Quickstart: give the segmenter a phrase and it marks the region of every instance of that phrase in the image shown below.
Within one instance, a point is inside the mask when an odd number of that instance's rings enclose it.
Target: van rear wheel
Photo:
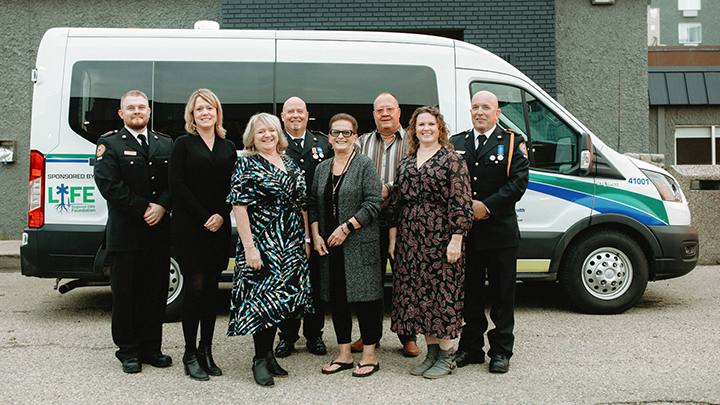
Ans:
[[[560,275],[561,286],[573,305],[581,312],[595,314],[615,314],[622,313],[636,304],[644,293],[648,280],[648,266],[646,258],[640,246],[625,233],[612,230],[602,230],[588,233],[575,240],[566,252]]]
[[[175,259],[172,256],[170,260],[169,279],[168,292],[165,315],[165,321],[168,322],[174,321],[180,319],[185,294],[184,279],[179,265]]]

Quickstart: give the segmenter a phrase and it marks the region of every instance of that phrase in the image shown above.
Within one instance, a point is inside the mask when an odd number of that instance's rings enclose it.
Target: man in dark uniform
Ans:
[[[501,129],[495,124],[501,113],[496,95],[487,91],[480,91],[473,96],[471,104],[471,115],[474,129],[452,136],[451,142],[467,163],[471,181],[474,224],[466,239],[466,267],[464,288],[465,294],[463,315],[465,322],[455,359],[458,367],[485,362],[484,334],[489,325],[485,314],[485,304],[488,300],[491,306],[490,317],[496,327],[488,332],[490,365],[489,372],[504,373],[509,370],[509,360],[513,353],[514,303],[515,296],[517,251],[520,238],[514,204],[523,196],[528,184],[529,166],[526,147],[522,137]],[[488,286],[484,286],[487,272]]]
[[[113,295],[112,336],[117,347],[116,356],[122,363],[123,372],[136,373],[141,371],[141,362],[157,367],[169,367],[172,363],[171,357],[161,353],[162,328],[167,296],[170,262],[170,226],[169,222],[170,196],[168,188],[168,161],[173,143],[170,137],[150,131],[147,127],[150,115],[149,103],[144,93],[134,90],[123,95],[118,113],[125,125],[123,129],[104,135],[98,140],[94,170],[94,176],[98,189],[107,202],[108,218],[106,229],[106,248],[109,253],[111,269],[111,286]]]
[[[284,103],[281,115],[284,126],[284,132],[289,145],[285,153],[297,163],[304,175],[309,192],[311,191],[316,166],[321,162],[331,157],[333,153],[330,148],[327,135],[307,130],[307,125],[309,114],[304,101],[298,97],[291,97]],[[322,330],[324,326],[324,310],[319,292],[319,264],[317,252],[312,249],[309,264],[315,312],[304,316],[303,334],[307,341],[306,346],[309,352],[318,355],[325,355],[327,350],[322,338]],[[279,342],[275,350],[276,357],[288,357],[294,349],[294,344],[299,338],[300,318],[289,318],[280,324]],[[307,238],[306,243],[312,242]]]

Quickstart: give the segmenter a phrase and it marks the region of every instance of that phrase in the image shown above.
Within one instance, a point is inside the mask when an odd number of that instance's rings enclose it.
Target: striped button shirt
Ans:
[[[395,134],[395,139],[387,146],[382,136],[377,130],[363,135],[359,140],[361,148],[361,152],[371,158],[375,163],[381,182],[391,190],[394,182],[396,170],[400,162],[407,154],[409,146],[409,138],[405,136],[405,131],[401,127]]]

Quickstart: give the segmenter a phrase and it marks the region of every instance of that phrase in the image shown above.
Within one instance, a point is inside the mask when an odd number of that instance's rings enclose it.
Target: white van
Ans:
[[[123,125],[117,114],[121,94],[136,88],[149,95],[152,110],[151,127],[175,138],[183,133],[183,108],[191,92],[205,86],[216,93],[223,104],[228,138],[242,146],[240,136],[250,115],[262,111],[278,114],[285,99],[296,94],[306,101],[311,115],[309,129],[326,131],[329,118],[337,112],[347,112],[358,118],[361,132],[373,130],[372,101],[381,92],[391,91],[400,102],[404,124],[417,106],[438,105],[453,133],[471,128],[470,101],[475,91],[490,90],[498,96],[503,114],[498,123],[523,135],[529,146],[531,166],[529,189],[516,208],[523,239],[519,248],[518,275],[521,280],[559,280],[574,307],[588,313],[620,313],[639,301],[648,281],[683,276],[695,267],[698,255],[698,235],[691,223],[687,202],[675,179],[663,170],[614,152],[520,71],[490,52],[460,41],[421,35],[372,32],[112,29],[56,28],[47,31],[40,45],[33,75],[34,87],[32,118],[28,224],[21,249],[23,275],[72,280],[59,288],[62,293],[80,285],[107,284],[108,274],[104,245],[107,208],[93,181],[94,148],[99,135]],[[170,270],[169,313],[178,309],[183,293],[182,271],[174,261]],[[234,241],[228,248],[229,264],[234,253]]]

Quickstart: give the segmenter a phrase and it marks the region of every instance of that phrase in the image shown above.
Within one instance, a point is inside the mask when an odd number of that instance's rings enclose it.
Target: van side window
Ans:
[[[376,128],[372,113],[374,99],[383,92],[390,92],[397,98],[401,109],[400,123],[406,126],[416,107],[438,104],[437,79],[434,70],[428,66],[321,63],[286,63],[278,62],[276,66],[277,114],[281,113],[283,101],[292,96],[298,96],[306,102],[310,117],[308,124],[308,129],[327,132],[329,119],[335,114],[342,112],[348,113],[358,120],[360,134],[372,131]]]
[[[77,133],[94,144],[103,133],[121,128],[123,124],[117,113],[120,106],[120,97],[129,90],[136,89],[143,91],[150,99],[151,117],[149,126],[154,130],[169,135],[174,138],[185,133],[184,109],[190,95],[199,88],[210,88],[222,102],[227,138],[233,141],[240,150],[243,146],[242,134],[249,117],[258,111],[273,112],[273,63],[199,62],[128,62],[106,61],[79,61],[73,67],[70,100],[69,125]]]
[[[121,96],[129,90],[137,89],[152,97],[152,62],[135,62],[79,61],[73,65],[69,110],[69,125],[78,134],[89,141],[95,144],[101,135],[109,131],[120,129],[123,124],[118,114]],[[133,88],[127,88],[130,82]]]
[[[471,86],[471,96],[477,92],[483,90],[491,91],[497,96],[501,113],[498,124],[502,129],[511,129],[524,137],[531,152],[530,160],[532,167],[539,170],[570,174],[579,168],[578,135],[555,114],[531,94],[512,86],[490,83],[473,82]]]

